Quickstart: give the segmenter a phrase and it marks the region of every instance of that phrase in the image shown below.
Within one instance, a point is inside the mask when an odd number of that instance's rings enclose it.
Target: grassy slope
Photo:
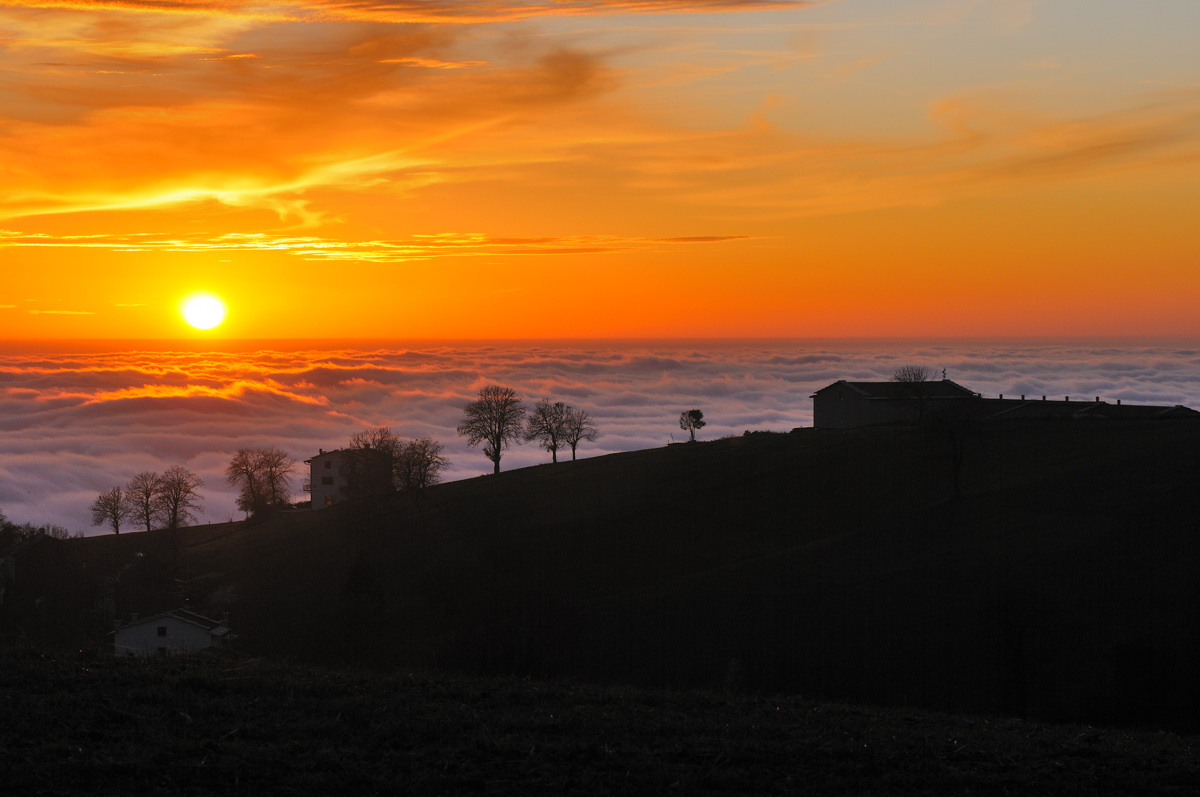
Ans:
[[[374,505],[346,506],[264,524],[186,530],[176,543],[156,533],[78,541],[82,556],[117,559],[145,549],[148,574],[172,569],[204,611],[227,610],[248,652],[318,661],[335,659],[453,666],[495,673],[571,675],[602,681],[678,686],[727,685],[855,700],[1065,718],[1186,723],[1200,707],[1190,668],[1199,651],[1200,593],[1192,578],[1199,562],[1200,425],[1191,422],[1095,423],[980,429],[968,441],[962,501],[950,501],[950,453],[945,438],[916,430],[839,431],[750,436],[537,467],[439,486],[416,500],[403,496]]]
[[[1195,739],[1169,734],[950,716],[913,710],[869,710],[786,697],[769,699],[717,692],[671,692],[553,682],[317,668],[201,657],[151,662],[71,655],[54,657],[0,652],[0,750],[0,780],[11,794],[528,794],[533,793],[838,794],[1164,794],[1193,792],[1200,761]]]

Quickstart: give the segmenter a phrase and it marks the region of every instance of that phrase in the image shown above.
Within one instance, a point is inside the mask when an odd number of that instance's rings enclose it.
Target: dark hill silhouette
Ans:
[[[1200,650],[1200,588],[1195,581],[1200,550],[1200,422],[1161,421],[1016,423],[974,429],[966,441],[961,498],[953,501],[952,443],[936,429],[802,430],[789,434],[761,434],[535,467],[437,486],[424,492],[271,520],[261,526],[185,529],[174,543],[164,531],[71,541],[92,571],[137,550],[176,570],[197,610],[213,615],[225,610],[247,653],[310,660],[408,664],[680,687],[721,685],[869,702],[1088,720],[1189,724],[1200,706],[1191,664]]]

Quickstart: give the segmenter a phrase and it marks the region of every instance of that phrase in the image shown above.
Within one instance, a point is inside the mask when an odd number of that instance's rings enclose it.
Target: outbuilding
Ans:
[[[116,628],[114,632],[114,651],[116,655],[124,655],[146,657],[184,654],[224,645],[234,637],[225,622],[211,619],[186,609],[181,609],[143,618],[135,615],[128,621]]]

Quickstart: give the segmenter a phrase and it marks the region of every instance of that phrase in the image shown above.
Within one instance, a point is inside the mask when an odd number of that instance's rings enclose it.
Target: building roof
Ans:
[[[186,609],[179,609],[132,620],[123,624],[120,628],[123,629],[156,622],[167,617],[171,617],[202,628],[218,638],[229,635],[230,630],[224,622],[212,619]]]
[[[848,388],[866,399],[956,398],[974,398],[976,393],[948,379],[916,383],[910,383],[890,381],[874,382],[853,382],[841,380],[817,391],[814,397],[826,391],[840,387]]]
[[[1081,418],[1110,418],[1133,419],[1192,417],[1200,414],[1194,410],[1182,405],[1173,406],[1116,404],[1100,401],[1008,400],[985,399],[987,403],[998,407],[997,411],[987,418],[998,420],[1062,417]],[[1008,406],[999,409],[1000,402]]]

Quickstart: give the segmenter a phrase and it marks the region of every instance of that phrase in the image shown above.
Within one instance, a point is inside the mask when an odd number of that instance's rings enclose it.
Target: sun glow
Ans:
[[[216,296],[209,294],[193,294],[182,301],[181,308],[182,315],[189,325],[197,329],[206,330],[214,328],[222,323],[226,315],[226,308],[224,303]]]

